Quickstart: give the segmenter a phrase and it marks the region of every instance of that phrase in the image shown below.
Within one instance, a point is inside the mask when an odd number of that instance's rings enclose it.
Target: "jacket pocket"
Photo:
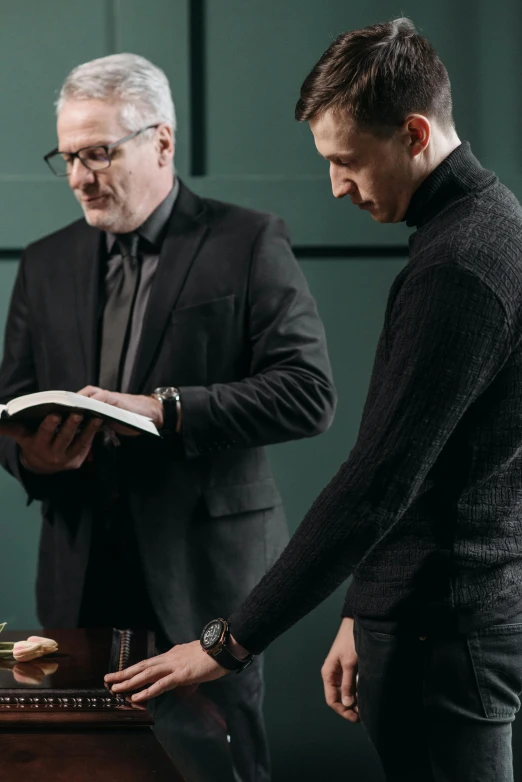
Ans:
[[[203,498],[210,517],[218,517],[251,511],[255,511],[274,507],[282,503],[280,495],[273,481],[268,480],[255,483],[227,486],[215,486],[207,488],[203,493]]]
[[[171,312],[171,321],[176,324],[181,323],[186,319],[192,321],[193,319],[200,320],[205,320],[209,318],[222,317],[233,314],[235,306],[236,294],[231,294],[227,296],[190,305],[178,307]]]

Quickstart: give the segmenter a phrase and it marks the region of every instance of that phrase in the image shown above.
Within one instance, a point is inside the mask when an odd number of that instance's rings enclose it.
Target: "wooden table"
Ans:
[[[185,782],[149,728],[125,728],[99,729],[95,728],[77,729],[58,728],[18,729],[5,726],[0,729],[0,778],[8,782]]]
[[[49,636],[59,642],[59,652],[31,663],[18,664],[14,661],[1,660],[0,677],[0,777],[3,782],[150,782],[188,782],[177,770],[151,731],[153,720],[147,708],[134,706],[120,696],[112,695],[103,685],[103,675],[110,670],[117,670],[149,655],[151,650],[151,638],[143,633],[122,632],[104,628],[97,630],[51,630],[2,633],[2,641],[19,640],[33,634]]]

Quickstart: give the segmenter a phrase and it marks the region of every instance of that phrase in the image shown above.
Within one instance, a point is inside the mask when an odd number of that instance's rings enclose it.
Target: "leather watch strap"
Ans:
[[[170,397],[163,400],[163,429],[168,432],[175,433],[178,427],[178,415],[180,402],[178,393],[178,397]]]
[[[212,655],[215,660],[224,668],[231,671],[239,672],[243,670],[251,664],[253,660],[253,655],[249,655],[245,660],[241,660],[238,658],[224,645],[219,652]]]
[[[180,394],[179,389],[173,386],[167,387],[159,387],[154,390],[151,395],[156,399],[161,402],[163,409],[163,419],[162,432],[174,434],[179,431],[181,408]]]

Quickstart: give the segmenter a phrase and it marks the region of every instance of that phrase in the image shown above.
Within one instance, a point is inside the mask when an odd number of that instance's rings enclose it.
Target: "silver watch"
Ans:
[[[177,433],[180,431],[181,419],[181,402],[179,389],[175,387],[158,387],[152,392],[151,396],[161,403],[163,410],[163,420],[162,431],[166,432]]]
[[[176,403],[180,403],[180,393],[177,387],[158,387],[154,389],[151,395],[153,397],[163,404],[165,400],[175,399]]]

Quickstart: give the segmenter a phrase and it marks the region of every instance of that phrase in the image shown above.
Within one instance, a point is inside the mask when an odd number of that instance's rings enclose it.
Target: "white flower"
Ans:
[[[55,653],[58,649],[58,643],[52,639],[36,636],[31,636],[25,641],[19,641],[14,643],[12,654],[15,659],[22,662],[29,661],[45,655]]]

